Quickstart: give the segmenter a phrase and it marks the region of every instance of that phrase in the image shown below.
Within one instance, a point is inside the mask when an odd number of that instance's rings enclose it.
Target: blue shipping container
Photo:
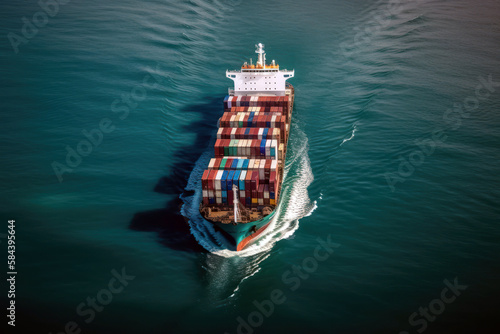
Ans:
[[[233,184],[236,184],[239,188],[239,179],[241,172],[242,171],[238,170],[236,171],[235,172],[233,178]]]
[[[242,169],[244,163],[244,159],[238,159],[238,162],[237,169],[240,170]]]
[[[223,173],[221,179],[221,190],[223,190],[227,189],[227,184],[226,182],[228,171],[223,171]]]
[[[234,172],[232,169],[231,171],[229,171],[226,182],[227,184],[227,189],[228,191],[232,191],[232,186],[233,182]]]
[[[260,154],[261,156],[265,156],[266,140],[262,140],[260,146]]]

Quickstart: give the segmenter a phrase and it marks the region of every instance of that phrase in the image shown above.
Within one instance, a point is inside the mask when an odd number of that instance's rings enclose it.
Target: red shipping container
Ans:
[[[257,127],[265,127],[265,115],[259,115],[258,120]]]
[[[269,183],[269,191],[271,192],[275,192],[276,190],[276,171],[272,171],[270,172]]]
[[[238,128],[237,131],[237,139],[245,139],[244,136],[244,135],[246,128]]]
[[[250,154],[249,158],[253,158],[254,152],[255,148],[254,150],[254,140],[250,140]],[[249,166],[248,170],[252,169]]]
[[[208,169],[204,171],[202,177],[202,189],[204,190],[208,190],[208,179],[210,171]]]
[[[234,159],[232,158],[228,158],[226,163],[225,166],[224,170],[230,170],[231,168],[232,163]]]
[[[267,102],[268,104],[268,97],[263,97],[262,104],[262,105],[265,109],[268,105]]]
[[[220,148],[219,150],[221,143],[221,139],[217,139],[215,144],[214,147],[214,156],[216,157],[220,157]]]
[[[264,184],[260,184],[258,188],[258,197],[259,199],[263,199],[264,197]]]
[[[253,171],[252,174],[251,185],[251,189],[252,191],[256,191],[258,188],[259,184],[259,180],[258,176],[259,176],[257,171]],[[257,198],[256,196],[255,198]],[[253,198],[253,195],[252,196]]]
[[[247,137],[247,139],[252,140],[254,139],[254,132],[256,131],[253,131],[257,128],[249,128],[249,133]]]
[[[227,193],[227,197],[228,201],[227,205],[232,207],[234,203],[233,202],[234,197],[233,195],[233,191],[228,191]]]
[[[265,165],[265,180],[269,180],[270,178],[271,167],[272,161],[271,159],[267,159]]]
[[[270,128],[272,124],[271,123],[271,122],[273,115],[272,113],[268,115],[266,121],[266,127],[269,127]],[[268,131],[268,137],[266,138],[270,139],[270,135],[271,135]]]
[[[220,164],[222,160],[221,158],[217,158],[215,161],[213,168],[214,170],[218,170],[220,166]]]
[[[208,190],[214,190],[215,183],[215,179],[218,172],[217,170],[212,170],[209,175],[208,188]]]
[[[252,141],[253,151],[252,157],[256,158],[260,157],[260,140],[257,139]]]

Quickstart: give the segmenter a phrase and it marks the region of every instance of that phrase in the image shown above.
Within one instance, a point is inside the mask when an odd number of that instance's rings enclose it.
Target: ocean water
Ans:
[[[50,15],[43,14],[37,0],[2,2],[0,14],[1,40],[0,204],[2,223],[0,238],[6,274],[8,220],[16,220],[16,327],[9,326],[5,314],[2,321],[7,333],[497,333],[500,304],[500,167],[500,3],[492,0],[269,1],[211,0],[171,1],[71,1],[46,7]],[[253,246],[238,255],[223,248],[225,241],[197,216],[200,172],[212,153],[211,145],[230,81],[225,78],[226,69],[236,69],[251,56],[255,61],[254,44],[265,43],[268,60],[276,59],[282,68],[295,69],[296,96],[283,197],[276,224]],[[2,307],[6,315],[8,285],[2,284]]]

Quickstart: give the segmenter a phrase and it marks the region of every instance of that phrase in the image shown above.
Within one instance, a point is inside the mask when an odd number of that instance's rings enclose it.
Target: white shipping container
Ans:
[[[213,190],[208,190],[208,197],[210,198],[214,198],[215,196],[215,194]]]
[[[235,127],[234,124],[235,122],[234,121],[236,117],[236,115],[232,115],[230,119],[230,127],[234,128]]]
[[[251,99],[250,105],[252,106],[256,106],[257,105],[258,97],[256,96],[252,96]]]
[[[251,156],[251,140],[247,140],[246,148],[246,152],[245,155],[249,157]]]
[[[276,171],[277,167],[277,160],[272,160],[271,167],[271,171]]]
[[[209,169],[213,169],[216,159],[214,158],[213,157],[210,161],[209,165],[208,166]]]
[[[274,147],[275,151],[274,159],[278,159],[278,141],[276,140],[272,140],[271,142],[271,146]]]
[[[258,205],[264,205],[264,199],[263,198],[259,198],[258,201]]]
[[[269,199],[269,191],[265,191],[264,189],[264,199]]]
[[[267,158],[270,158],[271,157],[271,153],[270,149],[272,140],[266,140],[266,149],[265,147],[266,154],[265,154]]]
[[[243,156],[244,154],[244,140],[240,140],[238,146],[238,156]]]
[[[246,170],[242,170],[241,174],[240,172],[240,176],[239,180],[241,181],[245,181],[247,172]]]
[[[216,197],[215,200],[216,200],[216,204],[222,204],[222,200],[221,197]]]
[[[235,139],[236,130],[237,130],[236,128],[232,128],[231,130],[230,139]]]
[[[255,159],[254,163],[253,170],[256,171],[259,169],[260,165],[260,160],[262,159]]]
[[[264,159],[260,160],[259,173],[259,178],[262,180],[264,180],[265,176],[265,165],[266,161],[267,160]]]
[[[244,155],[244,150],[245,152],[244,146],[245,148],[245,139],[240,139],[240,141],[238,147],[238,156],[243,157]]]
[[[202,191],[202,195],[204,198],[208,198],[209,197],[208,192],[208,190],[204,190]]]
[[[223,170],[219,170],[217,173],[215,181],[214,188],[216,190],[221,190],[221,180],[223,172]]]
[[[255,159],[250,159],[248,169],[249,170],[251,171],[254,170]]]
[[[217,139],[221,139],[223,130],[223,128],[219,128],[217,134]]]

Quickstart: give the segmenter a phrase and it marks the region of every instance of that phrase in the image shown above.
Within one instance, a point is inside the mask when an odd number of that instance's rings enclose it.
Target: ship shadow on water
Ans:
[[[195,139],[193,144],[184,146],[174,153],[171,159],[175,162],[171,169],[170,175],[162,177],[155,186],[154,191],[162,194],[175,195],[175,199],[168,202],[165,208],[136,213],[130,223],[129,228],[136,231],[158,232],[160,243],[174,250],[202,253],[207,252],[196,240],[190,231],[186,218],[180,214],[180,209],[183,203],[179,196],[190,196],[194,192],[185,190],[190,175],[196,162],[205,150],[217,128],[217,120],[222,116],[223,108],[223,96],[215,97],[203,97],[205,103],[189,105],[179,111],[180,113],[199,114],[198,120],[180,128],[180,133],[195,133]]]

